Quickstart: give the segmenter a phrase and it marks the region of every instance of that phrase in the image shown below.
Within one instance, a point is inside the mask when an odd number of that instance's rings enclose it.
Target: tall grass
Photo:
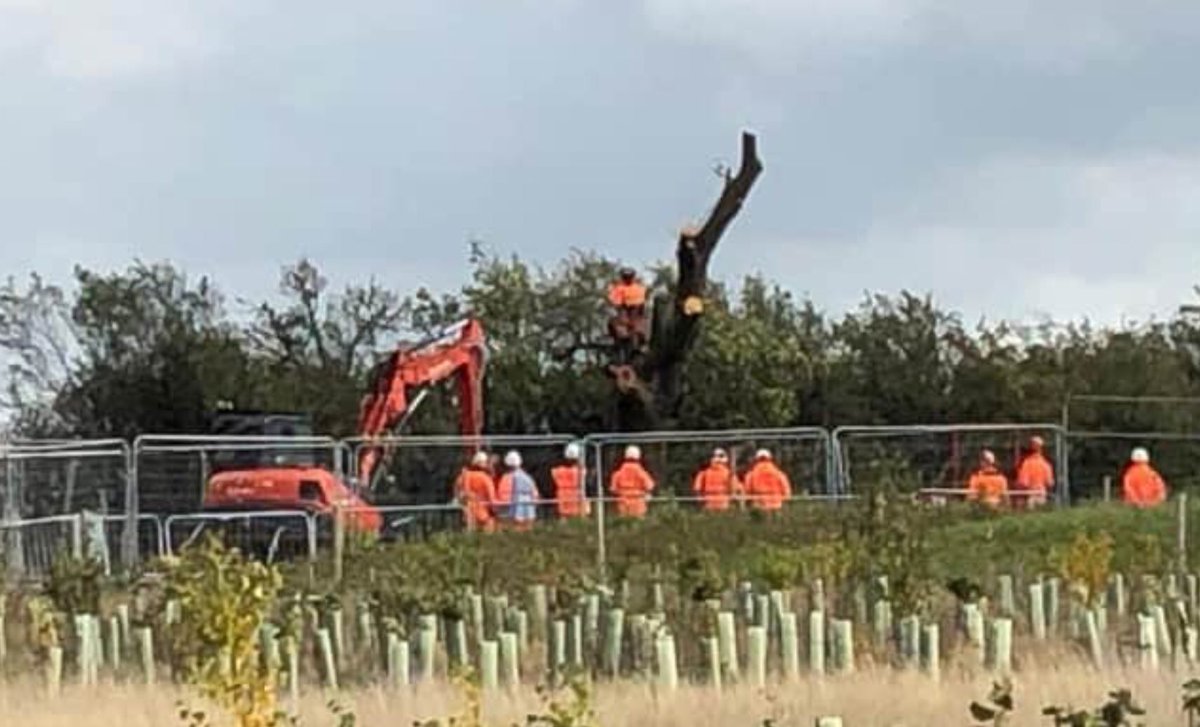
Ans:
[[[656,695],[651,686],[631,683],[598,685],[594,693],[600,724],[609,727],[757,727],[769,718],[779,727],[809,727],[817,716],[841,715],[849,726],[863,726],[970,724],[966,705],[987,693],[990,683],[987,675],[948,674],[936,685],[920,675],[884,671],[826,680],[811,680],[759,690],[738,687],[719,693],[704,687],[684,687],[672,695]],[[27,727],[164,727],[178,723],[175,704],[181,693],[166,687],[154,689],[111,685],[92,690],[69,689],[53,700],[31,684],[11,683],[0,685],[0,724]],[[1058,668],[1049,664],[1025,670],[1014,677],[1016,706],[1011,725],[1047,725],[1040,711],[1045,705],[1072,705],[1080,708],[1098,706],[1113,687],[1129,687],[1148,712],[1146,723],[1153,726],[1184,725],[1180,709],[1182,675],[1168,672],[1116,671],[1099,672],[1079,666]],[[407,726],[418,720],[443,717],[461,710],[460,696],[449,686],[438,685],[409,692],[370,690],[338,693],[338,701],[354,709],[361,727]],[[485,701],[485,715],[490,725],[524,724],[525,716],[539,707],[538,697],[532,689],[513,695],[496,696]],[[335,725],[325,697],[314,693],[303,700],[298,713],[304,725]]]

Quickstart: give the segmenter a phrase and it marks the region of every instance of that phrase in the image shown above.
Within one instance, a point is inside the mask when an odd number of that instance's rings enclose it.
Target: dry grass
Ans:
[[[704,727],[756,727],[769,717],[781,726],[810,726],[818,715],[841,714],[850,727],[902,725],[968,724],[967,703],[985,695],[990,684],[986,676],[945,677],[939,685],[917,675],[887,672],[777,686],[764,691],[741,688],[718,694],[706,688],[685,687],[673,695],[659,697],[651,686],[631,684],[598,686],[596,700],[601,724],[607,727],[625,726]],[[30,684],[0,685],[0,724],[30,727],[160,727],[177,724],[174,705],[181,693],[168,688],[150,689],[115,685],[93,690],[70,689],[56,699],[49,699]],[[1129,686],[1149,713],[1149,725],[1182,725],[1179,709],[1180,684],[1188,675],[1164,670],[1159,673],[1112,671],[1102,673],[1076,666],[1061,669],[1047,668],[1019,673],[1014,679],[1017,708],[1014,725],[1046,724],[1039,712],[1044,705],[1065,703],[1089,707],[1100,703],[1110,687]],[[451,715],[460,709],[459,696],[447,687],[437,686],[408,694],[371,690],[337,695],[340,701],[353,706],[363,727],[410,725],[414,720]],[[489,723],[504,725],[524,722],[525,715],[539,706],[536,696],[532,692],[490,699],[487,706]],[[313,694],[306,698],[300,709],[303,725],[332,725],[336,722],[325,707],[326,698]]]

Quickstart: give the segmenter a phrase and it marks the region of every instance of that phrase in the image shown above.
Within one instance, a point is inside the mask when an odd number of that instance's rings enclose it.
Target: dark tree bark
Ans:
[[[647,354],[630,364],[611,367],[616,387],[615,423],[618,430],[631,431],[670,427],[678,413],[682,399],[682,378],[685,361],[694,343],[705,306],[709,261],[724,232],[740,211],[763,166],[757,154],[757,139],[752,133],[743,132],[741,142],[741,163],[735,176],[725,171],[723,188],[715,205],[702,225],[686,227],[681,231],[677,246],[677,277],[673,292],[654,298],[650,340]]]

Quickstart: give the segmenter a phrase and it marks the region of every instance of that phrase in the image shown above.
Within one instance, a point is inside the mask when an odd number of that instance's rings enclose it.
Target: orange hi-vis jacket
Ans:
[[[492,508],[496,501],[495,487],[491,474],[486,470],[467,467],[460,473],[456,486],[456,494],[464,509],[464,515],[468,528],[490,529],[494,524]]]
[[[646,306],[647,290],[643,284],[637,282],[631,283],[616,282],[610,286],[608,296],[610,304],[619,308],[638,308]]]
[[[792,490],[789,478],[773,461],[765,460],[755,463],[746,474],[744,478],[744,487],[753,507],[760,510],[780,510],[785,500],[791,497]]]
[[[1033,452],[1025,457],[1021,462],[1016,473],[1015,489],[1027,491],[1036,491],[1044,493],[1053,488],[1054,484],[1054,474],[1053,467],[1045,456],[1039,452]]]
[[[991,507],[999,507],[1004,501],[1007,494],[1008,485],[1006,476],[994,467],[984,467],[972,474],[968,482],[967,491],[967,500],[979,501]]]
[[[1158,472],[1149,463],[1132,463],[1124,474],[1122,485],[1124,502],[1139,508],[1147,508],[1159,505],[1166,500],[1166,484]]]
[[[633,517],[643,517],[647,509],[646,498],[655,489],[655,481],[640,462],[629,460],[622,463],[613,473],[610,480],[610,492],[617,497],[617,511],[619,515]]]
[[[495,484],[494,496],[492,504],[495,510],[502,511],[512,502],[512,478],[507,472],[494,480]]]
[[[576,463],[564,463],[551,468],[551,477],[554,484],[556,504],[558,515],[564,518],[585,516],[588,512],[588,504],[585,499],[584,486],[584,468]]]
[[[736,475],[727,464],[714,463],[709,465],[697,473],[693,482],[693,490],[702,500],[702,509],[712,511],[727,510],[730,505],[731,495],[741,492],[741,484]]]

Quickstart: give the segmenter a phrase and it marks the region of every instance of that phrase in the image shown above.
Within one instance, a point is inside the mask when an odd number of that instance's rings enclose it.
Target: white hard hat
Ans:
[[[639,447],[635,445],[626,446],[624,453],[624,458],[630,460],[641,460],[641,451]]]
[[[712,453],[712,458],[716,460],[724,460],[728,459],[728,454],[726,450],[722,448],[715,448]]]
[[[755,454],[755,459],[772,459],[772,454],[769,449],[762,448],[764,449],[758,449]]]
[[[1130,460],[1136,463],[1146,463],[1150,462],[1150,456],[1148,450],[1142,447],[1138,447],[1132,450]]]
[[[508,452],[505,456],[504,463],[507,467],[514,468],[520,467],[522,464],[522,458],[519,452],[514,450]]]
[[[579,444],[575,442],[568,443],[564,450],[564,457],[569,460],[579,460],[581,457],[581,448]]]
[[[981,450],[981,457],[982,461],[988,464],[996,464],[996,458],[995,453],[988,449]]]
[[[483,467],[488,465],[489,461],[489,457],[487,451],[479,450],[472,456],[471,463],[472,465],[478,467]]]

